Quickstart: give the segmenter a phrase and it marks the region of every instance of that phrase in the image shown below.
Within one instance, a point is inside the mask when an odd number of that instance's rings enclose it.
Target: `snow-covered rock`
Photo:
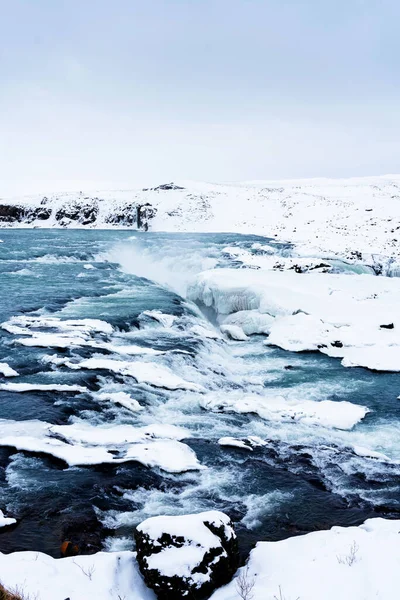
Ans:
[[[141,571],[148,586],[152,588],[161,600],[176,600],[180,598],[207,598],[212,591],[230,580],[237,567],[238,559],[236,536],[230,519],[223,513],[216,511],[211,511],[203,513],[173,517],[163,516],[149,518],[139,525],[136,530],[137,558]]]

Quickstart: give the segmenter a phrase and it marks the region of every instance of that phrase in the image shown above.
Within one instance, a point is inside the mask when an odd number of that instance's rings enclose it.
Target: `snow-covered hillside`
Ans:
[[[334,180],[322,179],[252,182],[237,184],[180,183],[176,184],[164,184],[154,188],[145,189],[106,191],[80,190],[72,192],[0,199],[0,226],[44,227],[134,227],[158,231],[237,232],[261,234],[307,246],[307,253],[312,245],[317,250],[348,256],[373,253],[396,257],[400,256],[400,175]]]

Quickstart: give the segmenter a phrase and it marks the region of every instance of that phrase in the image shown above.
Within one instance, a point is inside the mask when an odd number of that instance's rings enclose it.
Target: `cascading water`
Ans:
[[[0,534],[0,551],[39,549],[57,556],[65,534],[79,528],[83,520],[94,524],[90,532],[92,548],[129,549],[133,544],[132,527],[150,515],[181,514],[216,508],[226,512],[234,519],[244,553],[258,539],[275,539],[336,524],[354,524],[378,513],[391,516],[399,512],[400,445],[397,437],[400,375],[342,368],[338,360],[315,353],[293,353],[264,345],[265,336],[256,335],[244,342],[228,340],[195,304],[186,299],[187,286],[198,272],[213,268],[252,269],[275,268],[297,262],[289,246],[259,237],[222,234],[136,234],[126,231],[37,231],[2,232],[0,271],[1,290],[0,314],[3,325],[0,341],[0,361],[16,371],[19,376],[0,378],[0,508],[19,519],[18,527]],[[338,403],[334,421],[321,418],[317,408],[326,400]],[[348,402],[355,420],[348,427],[337,425],[343,402]],[[353,268],[337,261],[330,266],[337,272],[349,272]],[[303,411],[289,412],[287,401],[300,405]]]

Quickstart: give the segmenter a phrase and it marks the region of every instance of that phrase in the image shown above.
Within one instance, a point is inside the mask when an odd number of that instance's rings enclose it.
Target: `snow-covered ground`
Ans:
[[[291,241],[309,253],[312,246],[319,251],[348,256],[358,252],[368,255],[379,254],[389,257],[400,257],[400,175],[343,179],[274,180],[228,184],[181,182],[174,186],[161,186],[154,188],[107,191],[82,189],[72,192],[49,194],[44,188],[43,193],[25,197],[1,198],[0,204],[51,209],[51,215],[45,220],[37,219],[33,222],[16,224],[20,226],[37,226],[106,227],[123,226],[133,207],[149,204],[157,210],[155,216],[149,220],[149,226],[153,231],[231,232],[254,233]],[[70,214],[82,210],[77,221],[55,215],[61,209]],[[131,226],[136,227],[136,215]]]
[[[399,597],[400,574],[400,521],[386,521],[380,518],[368,520],[359,527],[351,527],[347,528],[335,527],[328,531],[321,531],[277,542],[260,542],[251,553],[247,568],[242,568],[232,582],[212,595],[211,600],[240,600],[239,592],[246,584],[251,588],[247,597],[253,600],[393,600]]]
[[[215,592],[210,600],[240,600],[239,591],[249,585],[248,599],[259,600],[379,600],[397,600],[400,583],[400,521],[388,521],[380,518],[368,520],[362,526],[345,528],[335,527],[328,531],[321,531],[277,542],[260,542],[251,553],[247,566],[240,569],[231,583]],[[41,600],[87,600],[92,597],[101,600],[118,600],[122,598],[134,598],[138,600],[156,600],[154,593],[146,588],[140,575],[134,553],[130,552],[100,553],[93,555],[62,559],[54,559],[41,553],[29,552],[21,552],[8,555],[0,554],[0,570],[2,583],[11,590],[16,588]],[[187,528],[182,531],[190,531],[190,516]]]

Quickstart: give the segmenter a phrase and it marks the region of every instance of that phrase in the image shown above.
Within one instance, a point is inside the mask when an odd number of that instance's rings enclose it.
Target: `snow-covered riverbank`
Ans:
[[[358,527],[335,527],[328,531],[321,531],[277,542],[260,542],[252,552],[247,566],[240,569],[230,584],[218,590],[211,596],[211,600],[241,600],[240,591],[246,583],[252,593],[246,597],[256,600],[297,600],[396,600],[400,583],[400,521],[389,521],[382,519],[373,519]],[[135,554],[131,552],[99,553],[94,555],[55,559],[41,553],[29,552],[21,552],[8,555],[0,554],[0,579],[7,588],[23,591],[27,596],[44,600],[87,600],[92,597],[98,600],[116,600],[131,598],[138,600],[155,600],[156,596],[144,584],[137,565]]]
[[[148,227],[154,231],[230,232],[253,233],[294,242],[302,252],[320,254],[325,252],[354,258],[362,254],[367,258],[372,254],[400,258],[400,175],[332,180],[321,179],[249,182],[237,184],[221,184],[182,182],[147,189],[109,190],[78,189],[74,192],[50,193],[44,189],[42,194],[0,199],[0,223],[5,226],[66,227]]]

